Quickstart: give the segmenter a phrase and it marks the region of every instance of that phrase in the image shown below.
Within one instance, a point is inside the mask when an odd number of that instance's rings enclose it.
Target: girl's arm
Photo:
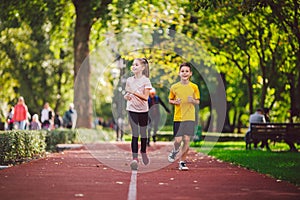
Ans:
[[[125,92],[132,94],[141,99],[145,101],[148,101],[150,89],[152,88],[146,88],[143,94],[141,94],[128,90]]]
[[[126,94],[124,95],[124,99],[130,101],[131,100],[131,96],[129,92],[127,92],[131,89],[130,88],[128,85],[128,81],[126,81],[126,85],[125,88]]]

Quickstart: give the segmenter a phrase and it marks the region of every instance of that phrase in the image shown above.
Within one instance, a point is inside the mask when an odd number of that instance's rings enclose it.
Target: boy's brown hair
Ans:
[[[184,67],[189,67],[190,71],[192,71],[192,65],[190,63],[186,62],[185,62],[181,64],[179,70],[183,67],[186,66]]]

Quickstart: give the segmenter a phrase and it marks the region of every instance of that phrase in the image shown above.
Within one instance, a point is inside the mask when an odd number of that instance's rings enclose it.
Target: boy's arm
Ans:
[[[199,105],[200,104],[200,100],[198,99],[192,99],[191,103],[193,103],[195,105]]]
[[[180,99],[175,99],[176,96],[175,95],[172,90],[172,87],[171,87],[169,95],[169,103],[173,105],[179,105],[181,101]]]

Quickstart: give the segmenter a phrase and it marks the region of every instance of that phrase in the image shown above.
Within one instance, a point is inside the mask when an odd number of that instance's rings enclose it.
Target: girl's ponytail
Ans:
[[[138,60],[143,64],[144,68],[143,73],[142,71],[143,75],[144,75],[149,78],[149,64],[146,58],[137,58],[137,60]]]

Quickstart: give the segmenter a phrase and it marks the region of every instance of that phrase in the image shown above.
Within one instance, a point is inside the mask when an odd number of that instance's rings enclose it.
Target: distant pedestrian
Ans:
[[[174,147],[168,157],[169,162],[174,162],[176,157],[179,152],[182,141],[183,145],[181,149],[181,155],[179,165],[179,170],[188,170],[188,167],[186,165],[186,159],[189,149],[190,138],[194,136],[194,130],[196,117],[195,105],[199,105],[200,101],[200,93],[197,85],[193,83],[189,80],[192,75],[192,68],[191,64],[187,63],[181,63],[179,70],[180,81],[172,85],[170,89],[169,98],[169,103],[173,104],[175,108],[174,115],[174,121],[173,128],[175,140],[174,143]]]
[[[53,112],[48,102],[47,101],[44,105],[44,106],[41,112],[41,117],[42,129],[48,130],[52,129],[53,121]]]
[[[161,99],[156,93],[155,87],[150,90],[149,99],[148,97],[149,113],[149,117],[148,132],[148,136],[147,145],[150,146],[150,141],[152,129],[153,131],[152,137],[154,144],[156,141],[156,136],[158,129],[159,124],[161,119],[161,115],[159,105],[160,105],[164,108],[167,113],[170,113],[170,111]]]
[[[138,58],[134,60],[133,65],[131,69],[134,75],[128,78],[126,82],[126,88],[125,86],[126,93],[124,97],[127,101],[126,109],[129,114],[129,120],[132,131],[132,139],[131,143],[132,157],[133,159],[130,164],[132,170],[138,170],[138,144],[139,136],[141,136],[141,149],[142,161],[144,165],[149,165],[149,159],[146,152],[147,144],[147,135],[148,113],[149,110],[148,103],[149,92],[152,87],[151,83],[149,79],[149,66],[148,61],[144,58]]]
[[[77,113],[74,107],[74,104],[72,103],[70,103],[69,108],[70,109],[66,111],[63,117],[63,123],[65,128],[74,129],[76,126],[77,117]]]
[[[14,126],[14,122],[13,118],[14,112],[14,107],[11,107],[7,115],[7,126],[8,124],[7,129],[9,130],[13,130]]]
[[[25,130],[26,125],[28,118],[28,109],[24,99],[22,96],[20,96],[17,103],[14,108],[14,113],[13,118],[14,124],[16,129]]]
[[[41,128],[41,123],[40,123],[38,114],[34,114],[32,117],[32,120],[30,124],[30,130],[40,130]]]
[[[116,127],[116,141],[123,141],[123,137],[124,133],[123,128],[124,130],[124,121],[120,116],[117,120]]]
[[[54,119],[54,127],[56,128],[60,128],[62,126],[63,122],[62,118],[61,117],[58,113],[56,113]]]

